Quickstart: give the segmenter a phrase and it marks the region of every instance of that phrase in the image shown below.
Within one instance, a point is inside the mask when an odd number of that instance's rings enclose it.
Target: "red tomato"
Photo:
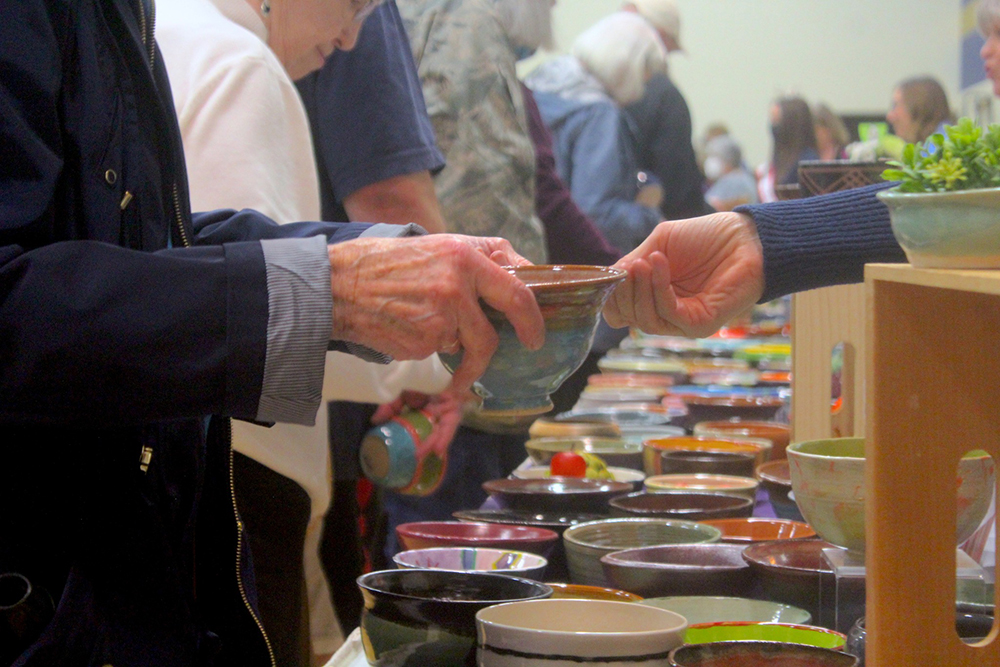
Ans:
[[[550,464],[550,473],[555,476],[582,477],[586,476],[587,465],[586,460],[577,453],[569,451],[555,453]]]

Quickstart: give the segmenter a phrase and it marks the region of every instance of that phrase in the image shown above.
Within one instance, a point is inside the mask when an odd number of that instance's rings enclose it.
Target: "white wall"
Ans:
[[[959,110],[960,0],[678,0],[682,19],[681,40],[687,52],[670,56],[671,75],[689,102],[696,138],[711,122],[724,121],[743,147],[747,163],[754,165],[767,160],[770,150],[768,109],[773,98],[792,91],[805,97],[811,104],[822,100],[838,113],[885,113],[894,83],[913,75],[930,74],[944,85],[953,109]],[[620,6],[620,0],[559,0],[555,8],[555,27],[559,51],[566,51],[577,33]]]

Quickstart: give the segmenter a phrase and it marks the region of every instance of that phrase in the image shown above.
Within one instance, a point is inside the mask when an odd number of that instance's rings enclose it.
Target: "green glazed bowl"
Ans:
[[[540,308],[545,324],[545,343],[538,351],[530,351],[521,344],[513,327],[503,313],[483,305],[484,312],[498,334],[499,344],[484,375],[475,383],[474,390],[483,400],[482,411],[490,416],[511,417],[545,413],[554,407],[549,397],[582,363],[590,350],[602,308],[613,290],[626,276],[626,272],[612,267],[563,265],[509,267],[508,271],[531,289]],[[444,366],[453,372],[463,358],[460,353],[455,355],[439,354]]]
[[[794,443],[787,448],[792,488],[796,502],[803,516],[821,538],[833,544],[858,552],[865,551],[865,442],[863,438],[835,438]],[[957,519],[956,545],[969,538],[986,516],[995,482],[995,463],[985,451],[975,450],[968,453],[959,462],[956,475]]]
[[[782,623],[729,622],[692,624],[685,632],[684,640],[686,644],[699,644],[724,641],[771,641],[791,643],[837,650],[842,650],[846,643],[846,635],[829,629],[814,626]]]
[[[1000,188],[928,193],[903,193],[894,188],[877,193],[878,198],[889,207],[892,230],[912,265],[919,268],[981,269],[1000,269]]]

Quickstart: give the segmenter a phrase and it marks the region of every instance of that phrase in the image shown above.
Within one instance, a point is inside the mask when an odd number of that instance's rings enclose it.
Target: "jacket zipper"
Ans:
[[[185,247],[190,247],[191,244],[184,225],[180,205],[178,187],[176,182],[172,182],[172,198],[174,214],[182,244]]]
[[[249,601],[241,574],[242,550],[244,535],[244,527],[237,507],[233,468],[233,460],[232,431],[230,427],[229,436],[229,483],[231,499],[237,528],[236,559],[236,575],[239,592],[245,606],[258,628],[266,645],[269,655],[271,667],[277,667],[274,651],[263,625]]]
[[[149,67],[152,71],[155,61],[155,42],[152,38],[155,30],[155,0],[150,0],[151,10],[151,15],[147,21],[145,6],[143,0],[139,0],[140,17],[140,28],[142,35],[142,41],[148,52]]]

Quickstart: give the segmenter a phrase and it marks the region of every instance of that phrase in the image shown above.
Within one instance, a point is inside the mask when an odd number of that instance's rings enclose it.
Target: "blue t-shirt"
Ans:
[[[354,49],[347,52],[335,51],[322,69],[296,82],[310,119],[319,172],[323,220],[344,221],[348,219],[341,203],[346,196],[363,187],[391,177],[427,170],[437,173],[446,163],[436,145],[434,133],[425,107],[421,86],[403,24],[394,0],[387,0],[366,20]]]

